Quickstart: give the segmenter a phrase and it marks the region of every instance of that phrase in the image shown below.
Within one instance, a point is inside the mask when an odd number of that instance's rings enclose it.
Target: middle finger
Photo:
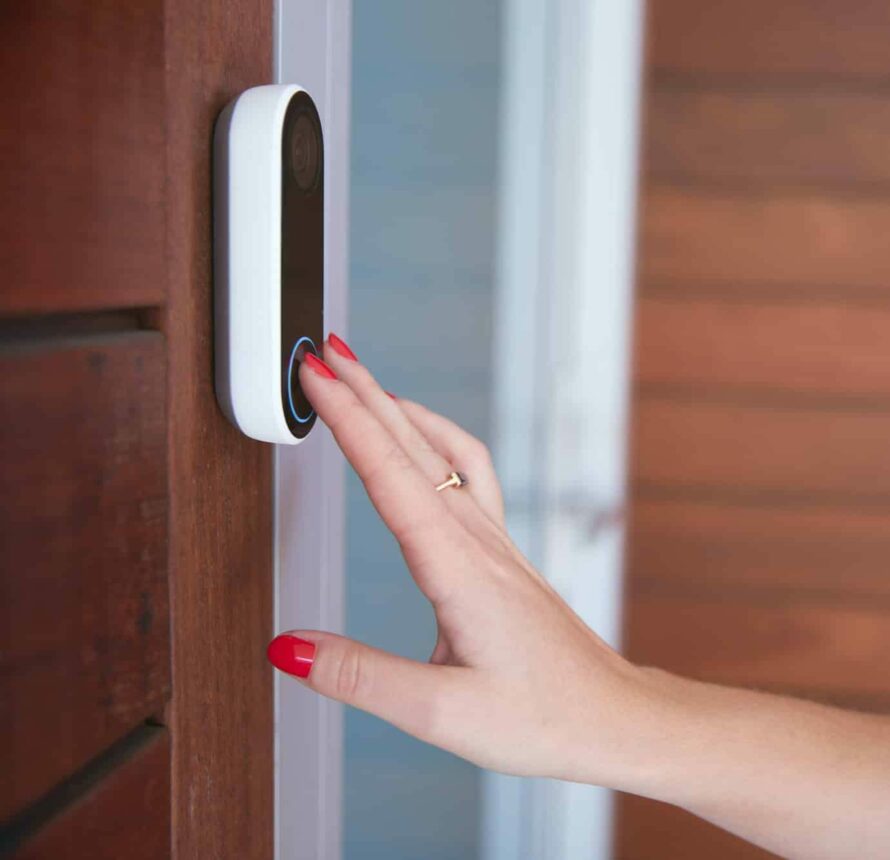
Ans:
[[[434,486],[446,481],[456,467],[436,451],[427,439],[380,385],[369,371],[342,340],[335,335],[330,335],[324,346],[324,359],[334,368],[340,379],[352,388],[356,395],[387,429],[406,453]],[[477,533],[487,520],[478,505],[469,493],[444,491],[445,501],[460,519]]]

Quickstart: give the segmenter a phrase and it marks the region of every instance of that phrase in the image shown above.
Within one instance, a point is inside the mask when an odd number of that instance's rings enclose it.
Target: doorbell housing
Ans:
[[[324,218],[324,150],[322,129],[317,108],[306,90],[294,85],[269,85],[246,90],[226,107],[216,123],[214,142],[214,242],[216,389],[219,403],[232,422],[249,437],[273,443],[296,444],[306,437],[317,418],[299,385],[298,368],[305,351],[318,352],[323,338]]]

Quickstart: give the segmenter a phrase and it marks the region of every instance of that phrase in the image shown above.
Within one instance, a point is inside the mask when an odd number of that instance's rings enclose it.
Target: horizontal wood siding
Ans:
[[[682,594],[666,597],[635,596],[628,626],[628,647],[640,662],[667,666],[680,673],[705,680],[777,691],[791,691],[815,698],[841,700],[863,695],[872,698],[880,710],[890,703],[890,673],[879,670],[890,653],[890,601],[885,600],[863,605],[838,605],[832,602],[809,602],[799,596],[770,593],[743,596],[730,592],[707,598]]]
[[[0,454],[0,754],[0,855],[6,856],[14,836],[19,857],[162,858],[271,858],[273,847],[273,672],[263,654],[272,630],[272,448],[240,434],[218,409],[213,386],[211,145],[214,123],[227,101],[272,77],[272,3],[49,0],[0,4],[0,69],[7,85],[0,96]]]
[[[875,600],[890,601],[890,511],[882,509],[841,509],[831,506],[784,506],[759,502],[750,506],[725,500],[683,501],[668,493],[661,499],[638,494],[634,504],[629,544],[628,582],[633,594],[676,594],[680,592],[725,595],[762,591],[777,593],[781,590],[796,598],[803,595],[858,604]]]
[[[627,563],[625,644],[630,658],[702,679],[795,694],[850,707],[890,711],[890,348],[890,4],[873,0],[756,0],[738,4],[693,0],[650,0],[636,314],[630,517]],[[628,860],[662,857],[756,859],[767,855],[672,807],[630,798],[620,799],[615,856]]]
[[[890,410],[850,410],[793,403],[750,402],[722,399],[717,395],[683,393],[675,397],[638,395],[634,446],[635,482],[645,486],[660,486],[678,493],[690,492],[720,497],[752,497],[793,500],[846,501],[890,506],[890,458],[887,454],[890,437]]]
[[[677,286],[717,292],[752,288],[750,292],[762,295],[766,287],[808,295],[814,288],[841,294],[890,294],[890,259],[887,238],[890,233],[890,200],[856,197],[836,197],[824,192],[791,193],[784,190],[773,194],[762,191],[743,196],[714,189],[654,185],[647,193],[641,228],[640,275],[642,286]]]
[[[35,822],[40,826],[18,838],[6,856],[20,860],[109,860],[162,860],[171,856],[170,811],[170,741],[165,729],[153,729],[138,747],[116,758],[113,767],[84,779],[73,801],[50,813],[46,821]]]
[[[812,302],[780,300],[755,302],[714,298],[692,298],[661,292],[641,295],[637,303],[637,336],[646,349],[639,351],[635,379],[657,393],[659,384],[695,388],[735,388],[741,396],[749,389],[757,393],[768,391],[844,401],[851,405],[890,404],[890,303],[845,304],[817,299]]]
[[[0,818],[17,812],[145,719],[161,711],[170,689],[167,583],[167,497],[164,338],[158,333],[137,332],[80,339],[34,340],[0,350],[0,450],[4,455],[0,478],[0,605],[4,621],[0,628],[0,705],[3,768],[14,777],[2,781]]]
[[[649,0],[650,17],[651,67],[656,74],[685,75],[702,82],[732,78],[744,80],[759,79],[764,87],[777,87],[790,80],[813,86],[862,85],[890,81],[886,48],[890,41],[890,6],[883,0],[753,0],[743,3],[719,3],[712,0]]]
[[[0,135],[0,314],[15,314],[156,305],[164,299],[166,280],[164,241],[165,154],[163,0],[123,4],[52,0],[38,3],[5,3],[0,6],[0,29],[4,39],[0,55],[0,77],[9,84],[0,90],[0,113],[9,132]]]
[[[618,829],[626,836],[620,848],[615,854],[614,860],[683,860],[690,857],[701,857],[710,860],[767,860],[778,857],[770,852],[758,849],[718,828],[674,807],[655,801],[630,795],[620,795]]]
[[[890,104],[882,93],[787,88],[767,91],[725,90],[716,83],[705,82],[699,87],[672,86],[654,90],[649,100],[646,169],[649,175],[684,185],[706,185],[749,191],[765,186],[862,188],[867,194],[890,185],[890,161],[886,153],[886,141],[890,133]]]

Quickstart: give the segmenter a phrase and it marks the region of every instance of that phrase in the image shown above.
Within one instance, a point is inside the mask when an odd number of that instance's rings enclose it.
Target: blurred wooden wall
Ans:
[[[633,503],[627,579],[626,642],[631,658],[704,679],[786,692],[865,709],[890,711],[890,4],[881,0],[755,0],[740,4],[709,0],[650,0],[636,339],[632,475]],[[767,857],[681,811],[648,801],[621,798],[615,855],[623,860]]]

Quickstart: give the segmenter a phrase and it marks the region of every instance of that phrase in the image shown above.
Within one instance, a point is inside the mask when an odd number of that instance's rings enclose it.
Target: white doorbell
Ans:
[[[214,240],[216,392],[221,407],[235,425],[248,436],[267,442],[296,444],[308,435],[317,417],[300,389],[297,369],[305,351],[318,352],[323,338],[324,218],[324,148],[320,116],[308,92],[294,85],[270,85],[248,89],[226,107],[216,123],[214,142]]]

